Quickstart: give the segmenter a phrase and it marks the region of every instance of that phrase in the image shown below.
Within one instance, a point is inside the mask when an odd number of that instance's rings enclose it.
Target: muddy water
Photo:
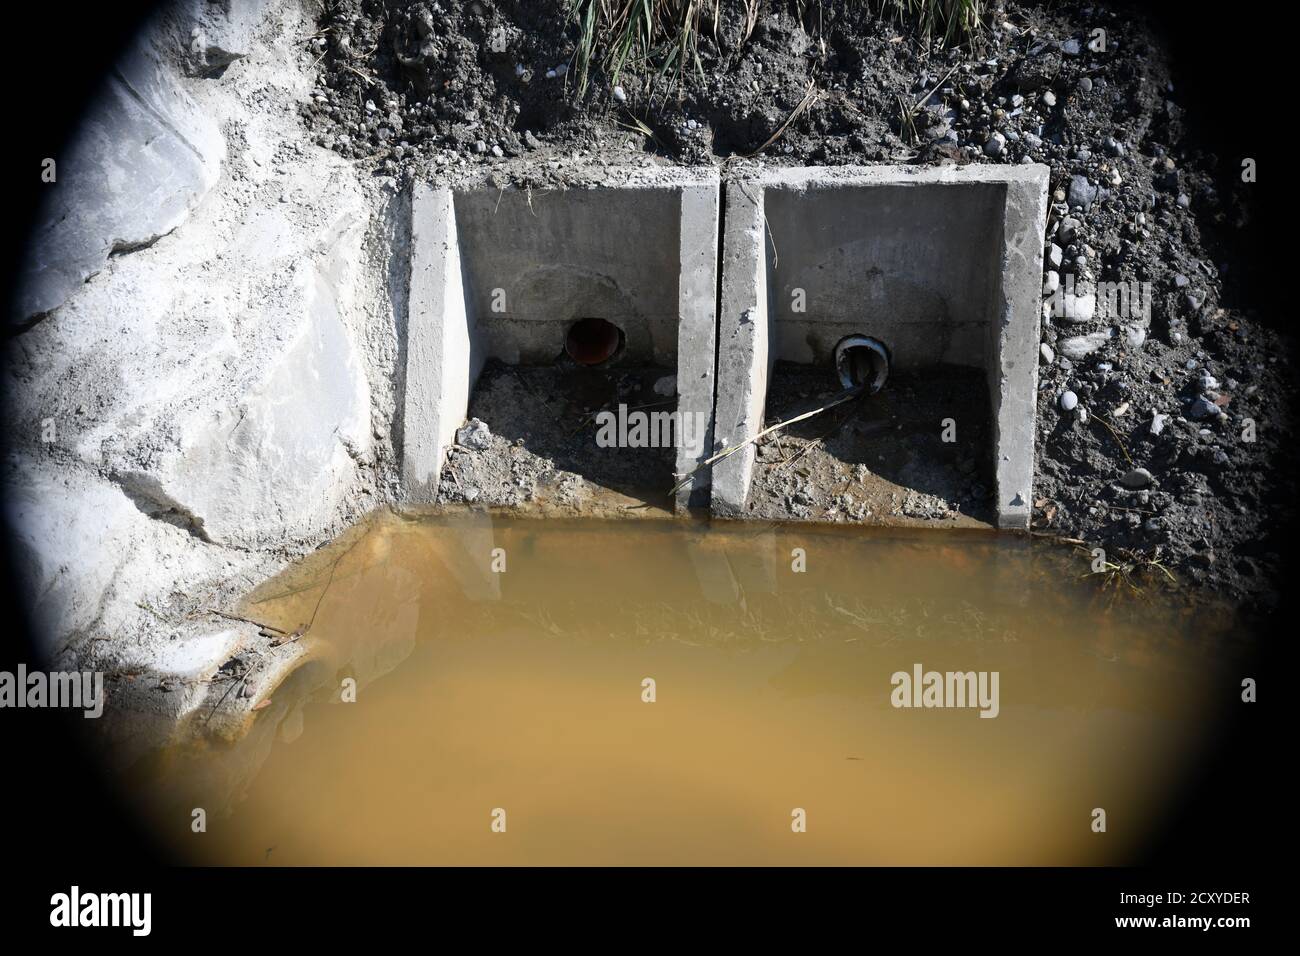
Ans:
[[[475,515],[410,521],[386,515],[260,590],[248,611],[288,629],[312,618],[307,661],[278,688],[238,743],[170,749],[135,767],[133,793],[154,795],[145,812],[185,860],[238,864],[419,863],[478,864],[1092,864],[1131,862],[1174,806],[1222,701],[1234,699],[1238,677],[1229,666],[1230,621],[1131,599],[1102,601],[1075,554],[984,535],[740,526],[504,520]],[[894,673],[998,672],[996,717],[971,707],[894,707]],[[207,833],[191,832],[193,807],[207,810]],[[1106,811],[1106,833],[1092,832],[1094,807]],[[799,548],[807,570],[793,571]]]

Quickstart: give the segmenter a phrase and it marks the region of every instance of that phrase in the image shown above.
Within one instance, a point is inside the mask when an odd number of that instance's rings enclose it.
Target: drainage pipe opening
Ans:
[[[890,368],[891,358],[888,348],[879,340],[866,336],[854,334],[846,337],[837,344],[834,351],[834,362],[842,387],[846,389],[864,387],[871,395],[877,392],[884,386]]]
[[[565,341],[565,352],[579,365],[592,366],[602,364],[617,354],[623,345],[624,335],[619,327],[603,319],[594,317],[580,319],[569,328]]]

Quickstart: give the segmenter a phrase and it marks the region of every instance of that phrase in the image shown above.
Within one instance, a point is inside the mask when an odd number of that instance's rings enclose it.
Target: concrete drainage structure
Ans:
[[[1022,169],[810,171],[750,176],[729,188],[726,261],[721,260],[718,171],[645,167],[618,173],[595,160],[575,161],[565,178],[600,185],[545,192],[490,187],[466,170],[433,173],[460,186],[405,188],[318,145],[298,117],[318,78],[301,43],[317,29],[315,9],[289,0],[178,1],[142,34],[78,141],[64,148],[10,325],[5,505],[40,658],[53,667],[151,676],[113,685],[110,709],[136,714],[121,725],[121,740],[136,748],[192,719],[209,731],[239,724],[306,652],[305,642],[272,647],[254,624],[210,613],[238,607],[250,588],[384,505],[429,498],[482,361],[553,362],[577,320],[601,319],[620,328],[620,350],[606,364],[650,362],[676,368],[679,409],[705,413],[761,408],[770,339],[783,344],[778,283],[803,251],[786,249],[801,188],[818,216],[835,217],[835,201],[816,202],[817,191],[888,179],[985,191],[953,208],[991,217],[944,246],[953,261],[999,273],[990,296],[1006,302],[996,355],[1004,367],[999,446],[1023,434],[1012,460],[1017,493],[1028,499],[1033,365],[1037,321],[1007,289],[1037,289],[1043,173]],[[230,695],[219,714],[218,668],[240,655],[259,661],[253,697]],[[750,307],[747,320],[762,319],[757,376],[733,375],[754,357],[716,334],[733,332]],[[854,322],[846,331],[880,339],[900,366],[911,360],[906,340]],[[811,362],[836,341],[828,334],[789,354]],[[709,472],[689,486],[690,505],[709,505]],[[731,442],[756,420],[725,419],[719,437]],[[918,206],[959,231],[952,210]],[[735,484],[714,496],[715,504],[744,494]],[[182,159],[156,175],[161,154]],[[726,482],[736,456],[711,476]]]
[[[1043,165],[958,167],[803,168],[765,171],[732,180],[726,188],[715,427],[716,448],[734,447],[762,430],[769,376],[777,359],[833,368],[835,347],[848,335],[875,337],[888,348],[892,365],[899,369],[944,365],[974,366],[986,372],[991,408],[997,522],[1001,528],[1027,529],[1030,521],[1043,242],[1049,169]],[[753,476],[755,450],[752,444],[717,463],[712,474],[712,511],[717,516],[741,516]]]
[[[413,198],[403,437],[403,478],[408,502],[432,502],[446,453],[465,418],[474,384],[489,357],[511,365],[549,364],[566,351],[583,364],[662,365],[676,369],[678,412],[703,415],[709,424],[701,451],[677,450],[676,471],[692,471],[712,448],[720,189],[715,170],[660,169],[628,171],[626,184],[554,191],[483,187],[460,190],[416,184]],[[677,506],[708,506],[708,477],[679,493]],[[621,333],[616,346],[601,341],[610,324]]]
[[[870,336],[895,368],[966,365],[985,371],[991,407],[993,471],[999,527],[1027,529],[1031,510],[1042,247],[1049,170],[1036,166],[802,168],[768,171],[736,178],[726,185],[725,223],[719,221],[719,182],[715,171],[639,171],[627,184],[541,193],[484,187],[456,191],[416,184],[413,203],[402,465],[408,502],[433,501],[445,455],[466,415],[473,386],[488,357],[512,364],[547,364],[567,350],[574,359],[676,366],[679,411],[704,414],[712,425],[701,456],[678,450],[677,472],[685,475],[710,453],[742,443],[762,429],[768,382],[777,359],[835,368],[837,346],[854,336]],[[731,518],[743,514],[754,470],[753,445],[698,473],[676,501]],[[720,295],[717,253],[722,242]]]

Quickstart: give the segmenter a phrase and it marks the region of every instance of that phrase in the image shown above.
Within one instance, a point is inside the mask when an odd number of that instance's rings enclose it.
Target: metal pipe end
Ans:
[[[865,387],[870,394],[878,392],[884,385],[888,375],[892,358],[888,348],[877,339],[859,334],[845,336],[836,346],[834,352],[834,362],[842,387],[846,389]]]

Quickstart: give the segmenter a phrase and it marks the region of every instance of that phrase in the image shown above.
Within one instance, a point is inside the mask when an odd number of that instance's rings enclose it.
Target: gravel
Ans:
[[[1046,304],[1036,442],[1034,530],[1154,554],[1184,579],[1241,594],[1265,591],[1280,572],[1278,531],[1293,517],[1296,452],[1283,438],[1290,430],[1291,339],[1281,324],[1256,311],[1251,259],[1235,256],[1256,207],[1252,186],[1198,136],[1222,119],[1181,98],[1173,83],[1169,51],[1139,9],[1069,1],[1049,6],[1010,1],[981,39],[981,52],[929,49],[865,4],[828,5],[820,12],[821,34],[784,5],[764,2],[748,36],[743,4],[725,5],[717,28],[700,29],[699,70],[684,71],[672,96],[658,95],[658,75],[631,64],[614,80],[595,68],[585,93],[555,65],[570,63],[576,31],[559,4],[365,2],[337,0],[320,26],[329,30],[317,92],[300,107],[320,143],[386,174],[450,179],[485,165],[502,181],[538,189],[598,181],[606,163],[898,164],[1045,163],[1054,188],[1043,249]],[[1152,531],[1109,508],[1116,477],[1137,467],[1153,474]],[[1240,389],[1203,387],[1183,370],[1189,362],[1241,383]],[[1114,418],[1102,411],[1125,403],[1170,417]],[[918,103],[915,139],[899,122],[898,102]],[[1057,405],[1066,390],[1093,412],[1085,422]],[[1236,439],[1245,417],[1263,423],[1253,444]],[[1120,284],[1143,290],[1118,312],[1114,289]],[[1100,26],[1112,42],[1092,51],[1082,39]],[[486,38],[504,24],[505,50],[492,50]],[[348,50],[374,51],[358,74]],[[651,136],[628,130],[631,105]],[[812,82],[822,96],[794,116]],[[1210,550],[1219,558],[1210,564],[1194,558]]]

